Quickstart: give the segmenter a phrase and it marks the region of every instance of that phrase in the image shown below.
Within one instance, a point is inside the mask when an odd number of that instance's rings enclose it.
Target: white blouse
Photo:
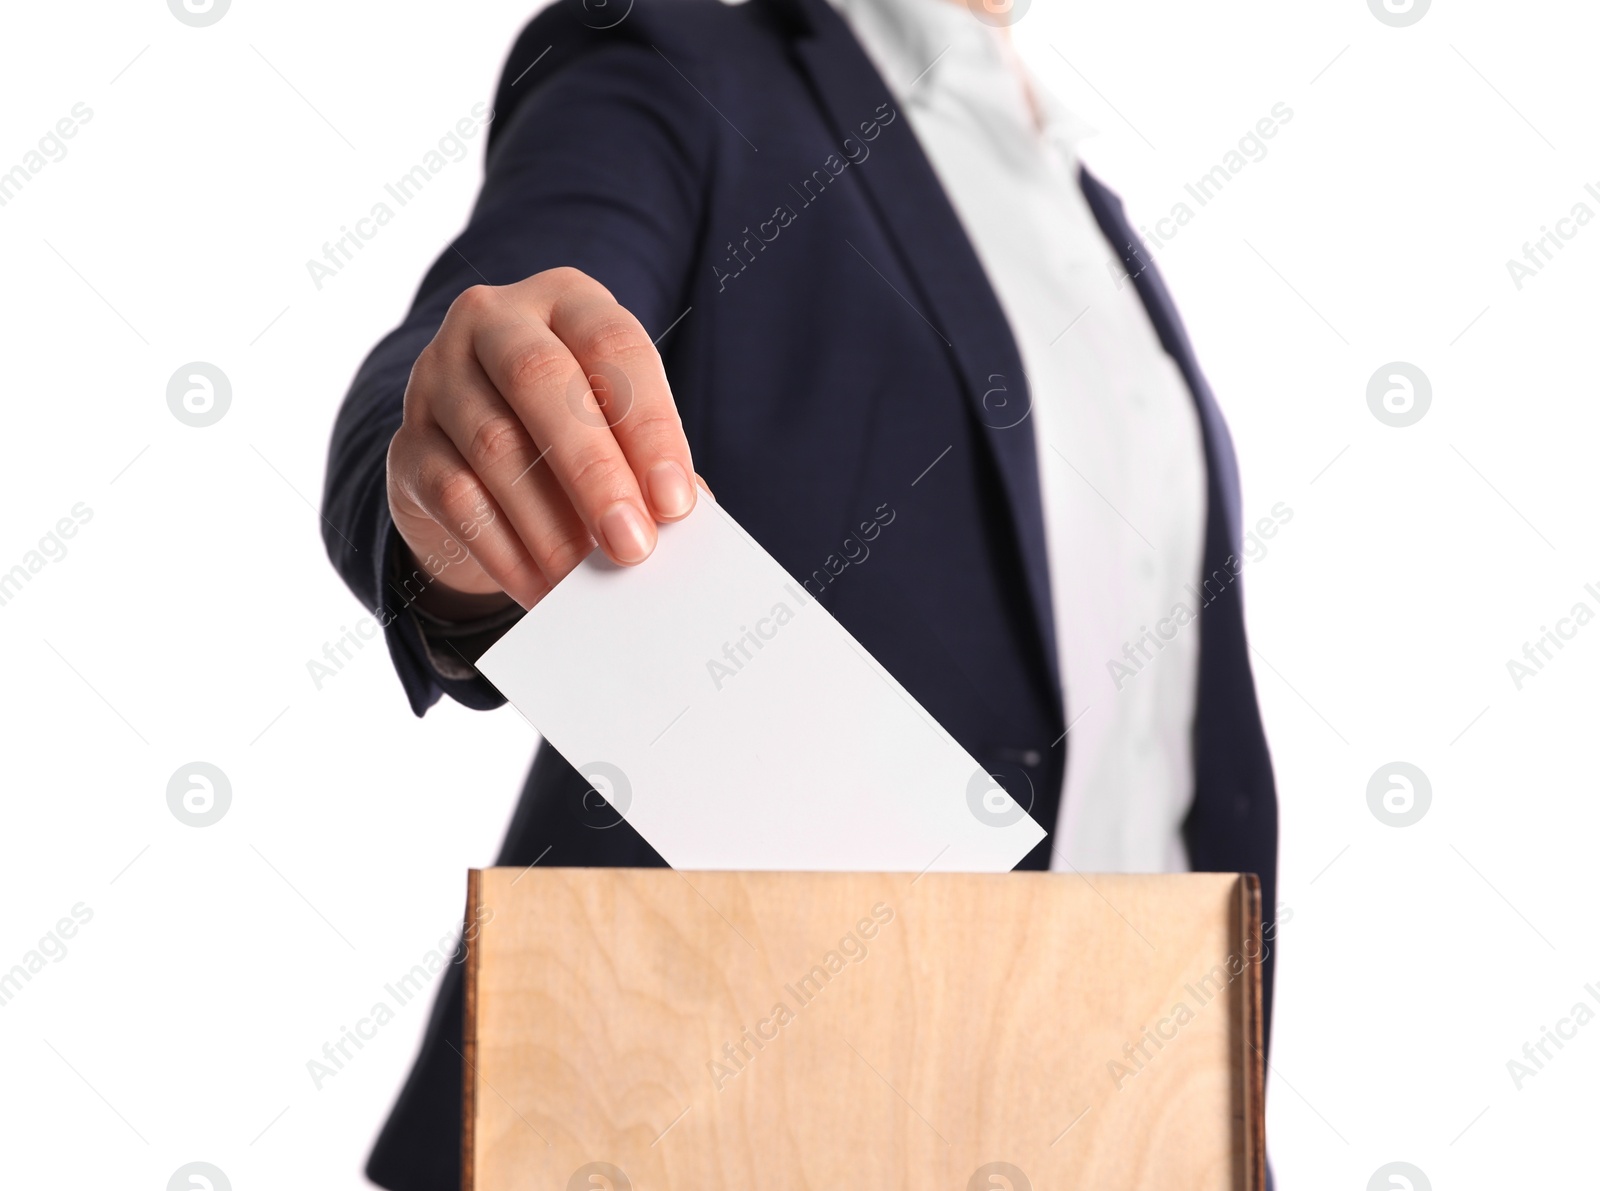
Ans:
[[[1067,720],[1067,767],[1051,867],[1095,871],[1181,871],[1189,868],[1180,830],[1193,796],[1192,736],[1199,655],[1198,625],[1173,612],[1193,601],[1183,588],[1199,581],[1206,508],[1204,449],[1194,400],[1079,189],[1076,144],[1088,131],[1029,75],[1004,35],[948,0],[831,0],[855,33],[915,131],[974,246],[1009,322],[1030,381],[1056,633]]]

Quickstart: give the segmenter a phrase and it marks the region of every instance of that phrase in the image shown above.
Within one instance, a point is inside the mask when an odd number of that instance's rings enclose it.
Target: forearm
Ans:
[[[403,325],[380,342],[359,370],[335,422],[324,499],[324,536],[331,559],[351,589],[381,621],[410,704],[419,715],[445,692],[471,707],[494,707],[504,701],[469,665],[517,615],[507,596],[472,596],[487,589],[475,555],[484,543],[456,541],[474,529],[426,510],[440,525],[423,524],[427,541],[415,557],[405,543],[417,534],[415,500],[405,482],[391,492],[390,445],[403,425],[414,365],[439,333],[454,302],[471,287],[511,286],[559,267],[599,281],[608,297],[656,335],[678,317],[693,248],[710,125],[699,100],[647,47],[618,45],[597,52],[531,97],[500,133],[480,197],[466,230],[434,262]],[[419,409],[419,426],[458,420],[472,377],[440,382],[436,366],[430,376],[437,410]],[[405,541],[394,525],[395,490],[404,493]],[[503,533],[514,516],[487,527],[484,541]],[[469,434],[458,445],[464,454],[477,442]]]

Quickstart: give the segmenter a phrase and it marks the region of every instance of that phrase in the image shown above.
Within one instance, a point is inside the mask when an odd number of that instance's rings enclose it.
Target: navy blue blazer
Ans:
[[[697,466],[724,505],[1052,833],[1067,749],[1028,385],[1011,331],[971,245],[905,117],[846,25],[825,0],[612,0],[604,6],[565,0],[536,17],[514,45],[497,91],[484,185],[467,227],[430,269],[404,322],[370,353],[345,399],[332,436],[324,501],[325,540],[335,567],[381,622],[411,705],[419,715],[445,694],[478,709],[504,701],[484,678],[446,678],[431,666],[406,603],[420,584],[408,584],[384,492],[385,450],[399,424],[408,371],[458,293],[474,283],[508,284],[554,266],[574,266],[601,281],[658,342]],[[1275,904],[1277,805],[1242,620],[1240,503],[1233,446],[1170,298],[1110,192],[1085,173],[1081,184],[1115,259],[1120,259],[1199,408],[1208,471],[1198,703],[1194,728],[1195,797],[1183,831],[1193,869],[1258,873],[1268,920]],[[418,1062],[369,1162],[369,1178],[391,1189],[456,1187],[459,1177],[461,987],[457,965],[448,969]],[[552,749],[540,749],[497,863],[643,866],[663,862]],[[1095,559],[1084,559],[1068,582],[1095,583]],[[1048,867],[1049,839],[1022,866]]]

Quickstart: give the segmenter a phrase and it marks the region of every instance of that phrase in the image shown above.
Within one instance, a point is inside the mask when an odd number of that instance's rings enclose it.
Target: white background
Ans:
[[[0,970],[12,965],[79,901],[94,918],[0,1013],[0,1138],[7,1186],[161,1188],[183,1162],[212,1161],[240,1188],[361,1186],[360,1163],[411,1058],[427,1007],[416,1001],[318,1092],[305,1065],[460,921],[466,867],[491,861],[534,741],[514,711],[475,715],[447,703],[414,720],[382,649],[370,646],[318,691],[306,664],[363,613],[325,562],[315,510],[334,409],[361,357],[402,314],[426,264],[462,223],[481,173],[481,136],[319,293],[304,267],[491,89],[526,5],[238,3],[216,26],[186,28],[158,2],[8,6],[0,75],[0,170],[8,169],[80,101],[94,116],[0,213],[8,418],[0,571],[16,563],[79,501],[93,518],[0,614],[8,798],[0,852]],[[1249,520],[1286,501],[1295,516],[1245,574],[1257,676],[1282,799],[1282,937],[1268,1132],[1281,1187],[1362,1188],[1385,1161],[1414,1162],[1438,1188],[1563,1185],[1592,1168],[1600,1024],[1586,1026],[1518,1091],[1505,1064],[1600,982],[1591,879],[1597,812],[1592,747],[1600,626],[1590,625],[1519,691],[1505,664],[1600,581],[1593,517],[1598,220],[1518,292],[1504,263],[1600,184],[1592,56],[1600,24],[1591,5],[1442,2],[1409,29],[1380,24],[1364,2],[1096,5],[1039,0],[1017,29],[1019,46],[1048,85],[1102,130],[1084,154],[1148,225],[1281,100],[1295,115],[1255,161],[1157,253],[1235,433]],[[165,804],[168,776],[197,758],[221,766],[234,787],[227,817],[202,831],[180,824]],[[211,361],[232,379],[232,409],[206,430],[181,425],[166,408],[167,378],[189,360]],[[1384,426],[1366,407],[1367,378],[1392,359],[1415,363],[1433,382],[1432,408],[1410,428]],[[1380,823],[1365,802],[1368,777],[1394,759],[1421,766],[1433,784],[1429,814],[1404,830]]]

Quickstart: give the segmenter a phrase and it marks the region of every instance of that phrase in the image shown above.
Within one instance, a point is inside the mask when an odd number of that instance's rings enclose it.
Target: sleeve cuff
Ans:
[[[520,617],[523,610],[515,606],[479,620],[452,624],[422,612],[414,603],[430,579],[423,571],[405,566],[408,554],[386,507],[381,511],[378,538],[378,619],[384,629],[391,656],[413,712],[420,717],[445,694],[473,710],[489,710],[504,705],[505,697],[471,664]]]
[[[515,603],[497,612],[463,621],[448,620],[432,614],[413,603],[407,612],[416,621],[427,657],[437,672],[448,679],[469,680],[479,675],[474,665],[482,654],[519,620],[526,611]]]

